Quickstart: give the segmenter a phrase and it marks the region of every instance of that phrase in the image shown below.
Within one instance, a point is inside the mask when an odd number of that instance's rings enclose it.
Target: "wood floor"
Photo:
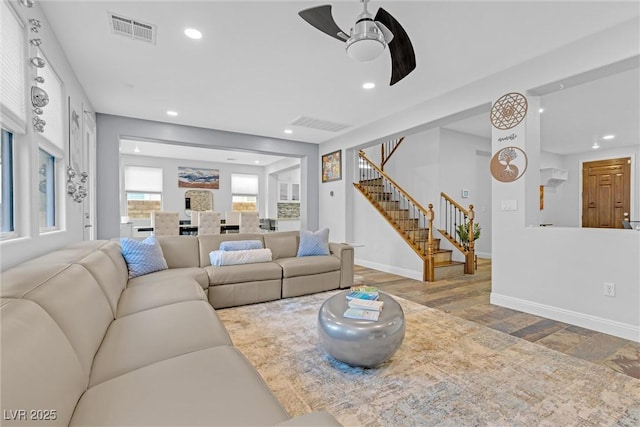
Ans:
[[[476,274],[429,283],[423,282],[355,265],[356,280],[360,275],[363,282],[377,287],[387,293],[419,303],[483,325],[490,328],[530,341],[575,357],[606,366],[618,372],[640,379],[640,344],[631,341],[594,331],[490,304],[491,280],[491,261],[487,259],[478,259],[478,269]]]

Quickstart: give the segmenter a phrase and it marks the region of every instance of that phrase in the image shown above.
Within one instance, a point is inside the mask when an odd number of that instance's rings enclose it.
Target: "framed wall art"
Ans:
[[[178,167],[178,187],[189,188],[219,189],[219,169],[214,169],[195,168],[187,167]]]
[[[342,176],[341,155],[341,149],[333,152],[322,155],[322,183],[334,181],[341,180]]]

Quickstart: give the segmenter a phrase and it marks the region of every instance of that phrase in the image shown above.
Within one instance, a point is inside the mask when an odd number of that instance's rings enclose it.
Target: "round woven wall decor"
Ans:
[[[493,177],[497,180],[503,182],[512,182],[520,178],[526,171],[528,162],[527,157],[524,151],[518,147],[506,147],[499,150],[492,158],[490,162],[490,170]]]
[[[499,98],[494,104],[491,110],[490,117],[492,125],[498,129],[504,130],[513,128],[523,120],[527,113],[528,103],[526,97],[519,93],[509,93]]]

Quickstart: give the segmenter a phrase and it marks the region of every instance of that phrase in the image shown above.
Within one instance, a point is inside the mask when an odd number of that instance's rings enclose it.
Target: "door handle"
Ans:
[[[89,228],[93,226],[90,224],[84,226],[85,228]]]

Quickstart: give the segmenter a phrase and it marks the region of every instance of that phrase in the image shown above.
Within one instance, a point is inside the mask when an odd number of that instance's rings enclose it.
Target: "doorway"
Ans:
[[[596,161],[583,163],[583,184],[582,227],[603,228],[623,228],[622,221],[629,220],[630,202],[630,183],[631,157]]]

